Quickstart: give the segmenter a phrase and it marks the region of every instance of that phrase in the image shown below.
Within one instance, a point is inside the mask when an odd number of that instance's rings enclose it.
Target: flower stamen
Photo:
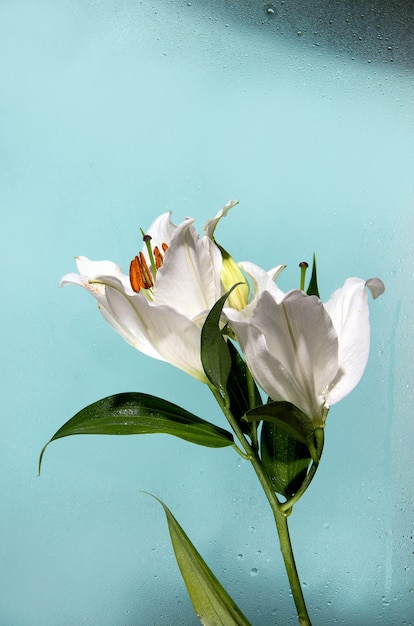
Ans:
[[[145,258],[142,252],[140,252],[139,257],[137,256],[131,261],[130,268],[130,278],[131,286],[134,291],[138,293],[142,289],[151,289],[154,285],[153,279]]]
[[[151,271],[148,265],[145,257],[142,252],[131,261],[130,266],[130,281],[132,289],[137,293],[139,293],[141,289],[150,290],[154,287],[154,283],[157,271],[162,267],[164,256],[156,245],[153,251],[150,245],[151,237],[148,235],[144,235],[144,241],[147,247],[149,257],[151,265]],[[163,243],[161,245],[164,255],[168,248],[168,244]]]
[[[163,261],[163,257],[157,245],[154,249],[154,254],[155,264],[157,271],[162,265]]]

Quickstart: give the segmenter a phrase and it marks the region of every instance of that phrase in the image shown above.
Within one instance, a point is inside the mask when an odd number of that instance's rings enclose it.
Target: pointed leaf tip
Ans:
[[[250,626],[250,623],[233,600],[225,590],[203,559],[181,526],[166,505],[156,496],[152,496],[158,501],[163,508],[166,516],[172,544],[177,562],[195,611],[201,623],[207,626]]]
[[[40,476],[41,470],[42,460],[46,449],[50,442],[49,440],[43,447],[40,453],[38,463],[38,476]]]
[[[320,298],[317,276],[316,257],[315,252],[313,256],[312,272],[307,291],[307,295],[314,295]]]

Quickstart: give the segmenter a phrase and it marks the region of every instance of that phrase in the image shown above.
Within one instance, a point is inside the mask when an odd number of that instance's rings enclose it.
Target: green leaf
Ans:
[[[176,559],[195,611],[202,624],[206,626],[250,626],[249,622],[235,603],[222,586],[194,546],[167,506],[159,499],[153,496],[162,506],[166,515],[171,539]]]
[[[317,279],[316,258],[315,253],[313,256],[313,263],[311,276],[307,291],[307,295],[314,295],[320,298]]]
[[[230,408],[231,412],[238,422],[243,431],[249,434],[251,428],[247,422],[241,418],[251,409],[250,401],[256,406],[262,405],[262,399],[257,386],[253,378],[251,378],[252,392],[252,400],[249,396],[249,374],[246,363],[233,343],[229,340],[227,343],[231,357],[231,368],[227,384],[227,390],[230,401]]]
[[[298,408],[294,405],[285,401],[272,401],[247,412],[244,418],[247,422],[262,420],[273,423],[280,429],[284,431],[290,438],[303,444],[309,449],[312,458],[316,461],[318,460],[315,444],[315,429],[311,419]]]
[[[311,460],[308,447],[296,439],[290,437],[287,432],[274,423],[267,421],[263,423],[261,434],[261,445],[260,449],[262,462],[271,481],[274,490],[288,499],[294,495],[305,480]]]
[[[232,362],[228,346],[219,325],[221,315],[224,304],[230,294],[239,283],[237,283],[215,303],[208,315],[204,323],[201,334],[201,360],[205,372],[212,385],[216,387],[224,398],[228,398],[226,388]]]
[[[194,415],[177,405],[157,397],[142,393],[129,392],[110,396],[100,400],[84,408],[62,426],[44,447],[41,453],[39,461],[39,473],[42,459],[46,447],[54,440],[72,435],[123,435],[163,433],[173,435],[190,442],[209,447],[218,448],[233,445],[234,441],[231,433]]]

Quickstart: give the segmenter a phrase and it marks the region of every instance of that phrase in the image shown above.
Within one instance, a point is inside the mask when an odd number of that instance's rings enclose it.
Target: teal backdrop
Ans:
[[[366,373],[356,390],[329,412],[323,462],[311,488],[291,517],[292,537],[304,591],[315,626],[392,626],[413,624],[413,307],[414,159],[412,11],[410,3],[389,22],[380,3],[365,3],[367,11],[314,1],[306,12],[299,2],[257,2],[69,0],[36,2],[3,0],[0,4],[0,123],[1,279],[0,556],[0,626],[196,626],[196,620],[173,556],[161,506],[141,491],[150,491],[167,503],[213,570],[255,626],[294,625],[296,620],[270,513],[251,470],[231,449],[211,450],[161,435],[123,438],[73,437],[53,443],[46,452],[40,478],[37,474],[38,452],[55,431],[83,406],[109,394],[135,390],[162,396],[220,425],[223,419],[207,389],[169,365],[138,354],[104,323],[91,296],[79,288],[58,286],[62,275],[75,269],[74,255],[117,261],[124,269],[141,246],[139,233],[161,212],[170,211],[175,222],[192,215],[200,229],[231,197],[241,200],[217,229],[219,241],[239,260],[249,259],[266,268],[287,263],[280,285],[285,290],[299,286],[298,263],[317,254],[321,295],[324,300],[349,276],[382,277],[387,292],[371,306],[372,346]]]

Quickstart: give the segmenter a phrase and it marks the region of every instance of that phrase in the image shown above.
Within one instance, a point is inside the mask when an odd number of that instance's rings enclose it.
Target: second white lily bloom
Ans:
[[[323,426],[330,406],[343,398],[356,386],[362,376],[368,360],[370,340],[369,312],[366,288],[370,289],[374,299],[384,292],[384,284],[378,279],[363,280],[358,278],[348,278],[342,287],[333,293],[329,301],[325,305],[315,296],[309,296],[297,289],[285,294],[272,282],[280,267],[268,273],[251,263],[240,263],[241,268],[252,278],[255,291],[253,301],[244,309],[225,308],[224,312],[244,353],[248,367],[256,381],[273,400],[291,402],[311,418],[316,427]]]

